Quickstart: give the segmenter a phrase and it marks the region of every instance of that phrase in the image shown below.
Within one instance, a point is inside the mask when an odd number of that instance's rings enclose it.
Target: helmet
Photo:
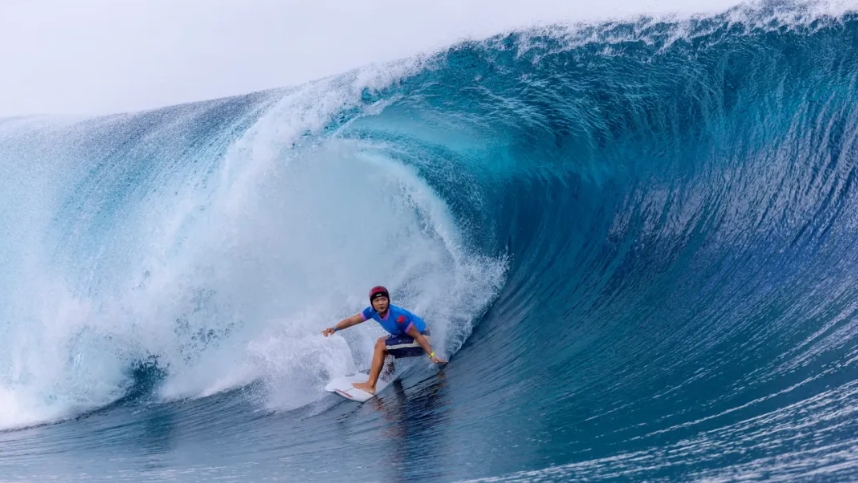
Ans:
[[[388,290],[382,286],[376,286],[371,289],[369,293],[370,304],[377,298],[382,296],[390,299]]]

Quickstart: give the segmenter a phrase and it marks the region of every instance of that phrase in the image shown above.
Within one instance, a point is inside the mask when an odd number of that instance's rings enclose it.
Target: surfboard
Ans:
[[[388,386],[397,379],[398,375],[396,370],[390,372],[383,370],[376,384],[376,393],[372,394],[354,387],[352,383],[359,382],[365,382],[369,379],[368,371],[361,372],[332,379],[324,388],[328,391],[350,400],[360,402],[365,402],[382,392]]]

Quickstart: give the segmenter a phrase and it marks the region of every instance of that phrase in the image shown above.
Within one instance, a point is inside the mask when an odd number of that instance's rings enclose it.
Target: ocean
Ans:
[[[456,44],[437,52],[344,73],[296,86],[146,111],[94,117],[36,116],[0,119],[0,478],[4,482],[43,481],[852,481],[858,474],[858,13],[825,14],[807,5],[774,3],[685,18],[652,17],[525,29]],[[363,405],[323,391],[328,379],[367,368],[381,328],[369,321],[325,339],[320,331],[367,307],[370,287],[385,284],[393,301],[427,320],[436,349],[451,361],[441,370],[422,358],[410,362],[402,379]]]

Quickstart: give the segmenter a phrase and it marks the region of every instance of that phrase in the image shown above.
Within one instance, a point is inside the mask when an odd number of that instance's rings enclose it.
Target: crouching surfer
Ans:
[[[432,362],[442,364],[448,362],[436,356],[430,345],[430,333],[424,321],[419,317],[409,311],[395,305],[390,305],[390,298],[387,289],[381,286],[372,288],[369,295],[371,305],[363,310],[362,312],[342,320],[333,327],[325,329],[321,334],[326,337],[336,332],[372,319],[376,321],[391,335],[379,338],[375,346],[368,382],[362,383],[353,383],[355,387],[374,395],[377,382],[386,356],[390,355],[396,358],[419,356],[427,353]]]

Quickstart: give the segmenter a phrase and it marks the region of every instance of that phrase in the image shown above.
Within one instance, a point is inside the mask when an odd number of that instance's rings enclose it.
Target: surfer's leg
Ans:
[[[387,349],[385,342],[386,337],[380,337],[376,343],[372,362],[368,381],[365,383],[353,383],[353,386],[357,388],[368,392],[374,394],[376,385],[378,379],[385,360]]]

